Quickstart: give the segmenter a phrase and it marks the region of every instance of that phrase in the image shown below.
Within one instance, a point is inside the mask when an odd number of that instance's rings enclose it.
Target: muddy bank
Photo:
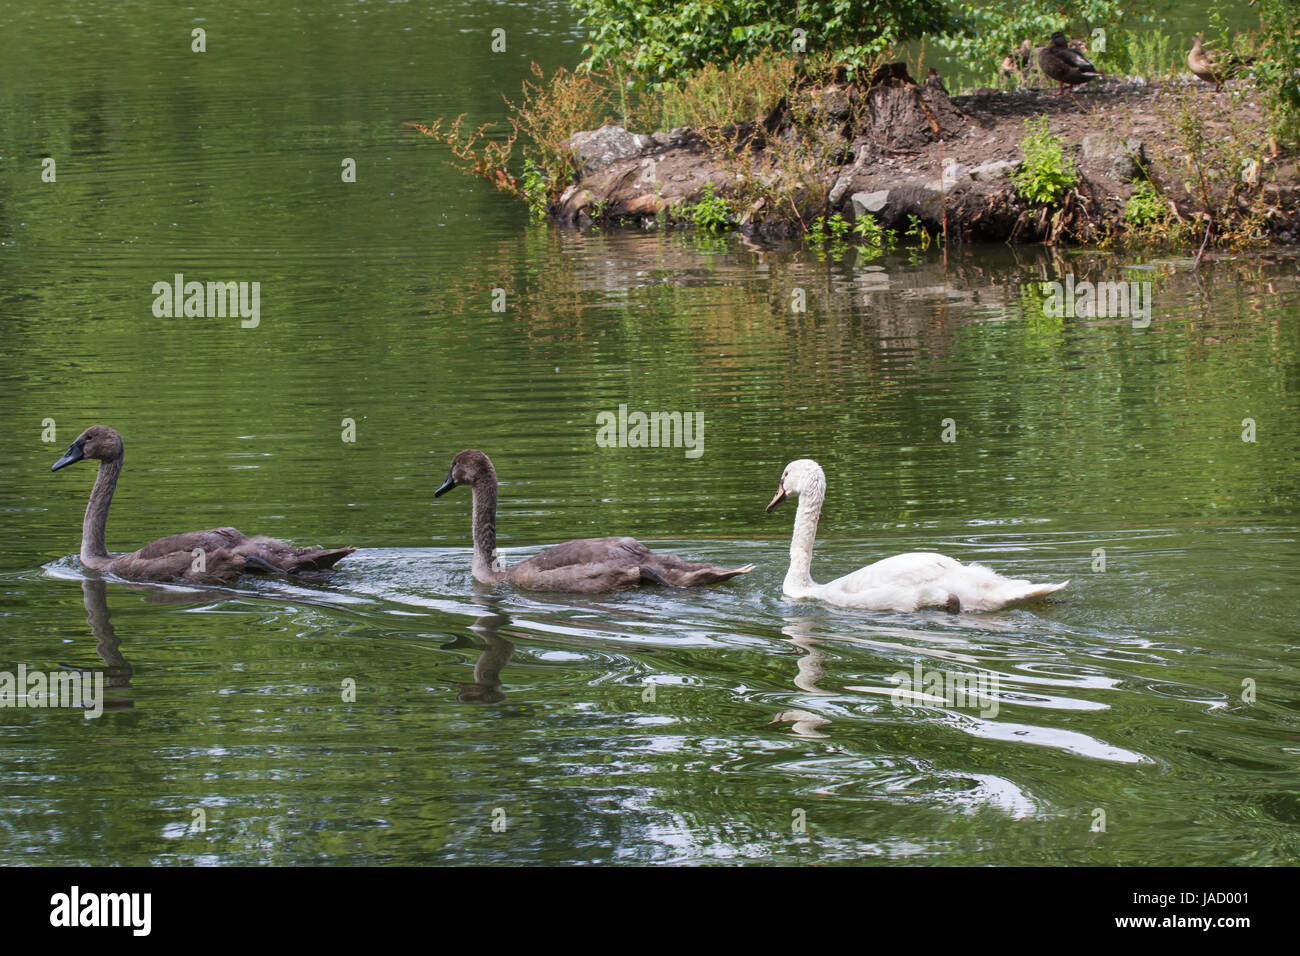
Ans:
[[[1190,84],[1101,83],[1061,97],[1050,90],[991,91],[950,98],[936,76],[918,86],[899,63],[882,69],[866,87],[829,81],[808,92],[812,107],[796,118],[785,100],[762,121],[719,130],[634,133],[615,126],[575,134],[569,142],[578,178],[550,207],[552,217],[564,223],[645,226],[683,221],[710,184],[718,195],[729,197],[738,227],[748,234],[777,238],[800,234],[813,217],[838,213],[850,220],[870,214],[887,227],[904,230],[915,220],[955,241],[1089,241],[1124,232],[1124,206],[1139,182],[1150,178],[1163,195],[1172,216],[1202,231],[1208,218],[1217,229],[1238,228],[1248,220],[1272,241],[1300,243],[1300,170],[1294,157],[1272,150],[1257,91],[1243,84],[1219,94]],[[1026,118],[1044,116],[1073,159],[1080,182],[1058,208],[1032,208],[1020,198],[1011,177],[1021,162]],[[747,178],[768,177],[760,186],[775,184],[801,136],[823,160],[790,190],[757,188]],[[1186,119],[1190,110],[1199,122],[1199,132],[1189,136]]]

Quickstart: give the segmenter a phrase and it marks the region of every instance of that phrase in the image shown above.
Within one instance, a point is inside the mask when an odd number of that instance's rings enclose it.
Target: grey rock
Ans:
[[[569,138],[567,145],[577,161],[581,174],[585,176],[606,167],[619,160],[638,156],[647,149],[655,146],[656,142],[652,137],[641,134],[634,134],[621,127],[607,124],[596,130],[578,132]]]
[[[972,178],[978,181],[988,181],[1010,176],[1020,164],[1014,161],[1004,160],[1002,161],[992,161],[981,164],[971,169],[970,174]]]
[[[839,208],[842,200],[845,194],[851,186],[851,178],[847,176],[840,176],[832,187],[828,195],[829,205],[833,208]]]
[[[969,176],[969,168],[952,159],[948,159],[944,161],[941,178],[945,187],[951,187],[961,180]]]
[[[1105,170],[1114,178],[1122,182],[1128,182],[1142,177],[1146,160],[1144,146],[1142,140],[1132,139],[1124,141],[1107,134],[1087,134],[1081,142],[1082,159],[1095,161],[1095,165]]]
[[[867,214],[873,214],[881,212],[888,205],[889,189],[872,192],[860,192],[852,194],[850,199],[855,217]]]
[[[1083,159],[1108,158],[1124,149],[1124,143],[1116,137],[1108,134],[1091,133],[1084,136],[1080,146]]]
[[[685,146],[692,139],[693,131],[688,127],[678,127],[666,132],[658,131],[654,132],[651,137],[655,144],[663,147],[674,148]]]
[[[1144,168],[1137,156],[1130,154],[1115,157],[1111,167],[1111,173],[1114,178],[1122,182],[1131,182],[1145,177]]]

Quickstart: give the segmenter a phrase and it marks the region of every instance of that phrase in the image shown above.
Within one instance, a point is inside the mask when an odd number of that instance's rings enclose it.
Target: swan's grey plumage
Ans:
[[[508,568],[503,565],[496,546],[496,512],[498,496],[498,480],[492,461],[481,451],[470,449],[455,455],[444,484],[434,492],[437,498],[459,485],[470,485],[472,497],[473,578],[483,584],[510,583],[526,590],[604,593],[634,587],[646,582],[685,588],[716,583],[752,570],[752,565],[730,569],[706,563],[689,562],[672,555],[654,552],[631,537],[609,537],[572,540],[549,548]]]
[[[52,472],[82,460],[92,459],[100,462],[83,521],[80,559],[86,567],[132,580],[173,581],[208,584],[228,584],[244,572],[297,572],[325,570],[356,549],[350,547],[331,549],[295,546],[264,536],[250,537],[230,526],[163,537],[130,554],[111,555],[106,548],[105,534],[109,508],[124,462],[124,447],[120,434],[108,426],[96,425],[87,428],[51,467]]]
[[[912,611],[921,607],[943,607],[951,612],[999,609],[1042,597],[1065,587],[1068,583],[1041,585],[1024,580],[1008,579],[980,565],[966,565],[955,559],[933,552],[914,552],[886,558],[821,586],[811,579],[810,566],[817,525],[825,494],[826,480],[822,468],[810,458],[790,462],[784,470],[778,490],[766,510],[771,513],[790,493],[799,497],[792,538],[790,566],[783,583],[783,593],[792,599],[813,598],[843,607],[876,610]]]

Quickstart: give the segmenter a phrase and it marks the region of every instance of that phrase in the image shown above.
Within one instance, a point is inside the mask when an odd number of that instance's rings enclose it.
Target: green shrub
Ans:
[[[1259,60],[1253,67],[1255,78],[1264,91],[1269,111],[1273,134],[1278,143],[1293,148],[1300,145],[1300,10],[1296,0],[1259,0],[1262,32]]]
[[[1164,225],[1170,217],[1170,211],[1164,198],[1150,182],[1144,181],[1138,184],[1126,204],[1123,218],[1126,225],[1131,228],[1141,230],[1156,226]]]
[[[730,203],[723,197],[717,195],[712,184],[708,182],[701,191],[700,198],[691,209],[690,216],[691,221],[697,228],[711,232],[724,231],[733,228],[735,224]]]
[[[1051,134],[1046,118],[1041,116],[1024,121],[1027,136],[1022,145],[1024,161],[1012,177],[1023,200],[1033,206],[1054,205],[1068,192],[1077,185],[1078,179],[1072,159],[1066,154],[1063,141]]]
[[[829,217],[821,216],[816,217],[806,231],[809,241],[815,245],[822,246],[829,243],[835,245],[844,245],[850,230],[850,224],[838,212]]]
[[[854,70],[894,44],[916,38],[940,34],[954,25],[947,0],[770,0],[679,0],[675,3],[653,4],[640,0],[571,0],[587,33],[587,65],[600,67],[609,62],[625,64],[630,71],[654,83],[677,79],[710,64],[742,63],[769,53],[822,53]]]
[[[539,219],[545,218],[547,207],[547,179],[543,170],[529,159],[525,159],[522,179],[523,185],[523,194],[532,217]]]
[[[928,249],[934,239],[917,215],[909,215],[908,229],[904,232],[904,237],[909,243],[919,246],[923,251]]]
[[[897,242],[897,235],[895,231],[884,228],[875,218],[866,213],[857,217],[853,226],[853,231],[863,245],[873,249],[886,250],[894,248]]]

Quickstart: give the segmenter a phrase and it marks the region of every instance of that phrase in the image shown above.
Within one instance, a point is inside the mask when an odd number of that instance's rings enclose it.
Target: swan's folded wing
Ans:
[[[830,582],[826,587],[833,587],[848,594],[878,590],[883,588],[918,589],[933,584],[966,567],[960,561],[935,552],[910,552],[886,558]]]
[[[530,559],[510,568],[507,573],[507,579],[513,584],[527,590],[537,591],[593,593],[605,593],[635,587],[640,583],[643,574],[637,564],[623,560],[562,565],[547,568],[538,566]]]
[[[751,564],[738,568],[724,568],[704,562],[689,562],[674,555],[653,552],[634,538],[610,538],[579,539],[552,547],[510,568],[506,575],[512,583],[530,590],[573,591],[595,593],[619,590],[644,583],[683,587],[691,587],[720,582],[751,570]]]
[[[539,571],[549,571],[572,566],[622,564],[636,568],[651,552],[643,545],[631,537],[607,537],[599,538],[577,539],[553,546],[522,562]]]
[[[106,568],[110,573],[129,580],[156,581],[162,582],[177,581],[199,584],[225,584],[233,582],[244,571],[244,560],[242,556],[227,548],[216,548],[210,551],[205,551],[201,562],[197,560],[190,550],[181,549],[149,556],[140,551],[120,556],[112,561]],[[149,548],[157,546],[160,542],[154,542]],[[187,538],[187,534],[172,537]]]
[[[135,552],[135,556],[142,559],[151,559],[160,558],[178,552],[190,552],[201,548],[206,554],[225,548],[235,547],[247,538],[233,527],[223,527],[209,530],[171,535],[154,541]]]

